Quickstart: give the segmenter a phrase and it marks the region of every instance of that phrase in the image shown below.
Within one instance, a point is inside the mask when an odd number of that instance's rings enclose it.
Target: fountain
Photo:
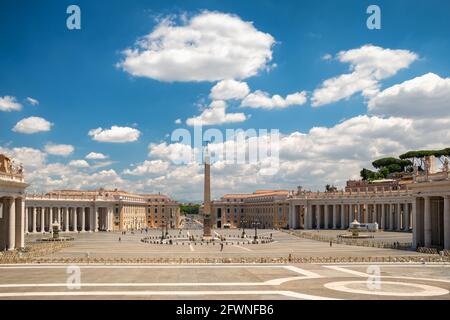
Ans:
[[[59,235],[60,229],[60,224],[56,221],[51,225],[52,231],[52,237],[47,237],[39,239],[38,240],[38,241],[51,242],[73,241],[75,239],[72,237],[61,236]]]
[[[355,219],[350,225],[349,229],[347,230],[352,234],[347,234],[341,235],[338,237],[349,239],[358,239],[373,238],[373,236],[365,234],[361,234],[360,232],[365,229],[361,229],[361,224]]]

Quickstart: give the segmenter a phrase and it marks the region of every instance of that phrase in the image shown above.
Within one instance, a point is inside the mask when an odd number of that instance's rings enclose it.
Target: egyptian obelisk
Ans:
[[[210,160],[208,152],[208,148],[206,145],[204,160],[204,199],[203,222],[203,238],[211,238],[211,201],[210,178]]]

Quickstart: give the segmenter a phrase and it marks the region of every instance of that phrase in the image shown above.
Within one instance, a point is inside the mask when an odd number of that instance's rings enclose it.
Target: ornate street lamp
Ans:
[[[241,238],[245,238],[245,224],[248,222],[242,217],[241,216],[240,223],[240,224],[242,228],[242,233]]]
[[[252,223],[252,227],[253,225],[255,229],[254,242],[255,243],[257,243],[257,228],[260,224],[261,223],[257,220],[256,220]]]
[[[161,241],[165,239],[164,226],[164,220],[161,220],[161,230],[162,232],[161,237]]]

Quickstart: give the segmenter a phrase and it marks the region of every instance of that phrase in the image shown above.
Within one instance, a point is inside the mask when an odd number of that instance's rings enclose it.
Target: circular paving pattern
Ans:
[[[187,237],[169,237],[162,240],[161,241],[161,237],[155,236],[149,237],[143,237],[140,242],[152,244],[177,245],[216,245],[220,245],[221,243],[225,245],[239,245],[262,244],[266,244],[270,243],[274,241],[271,237],[259,237],[255,242],[254,238],[250,237],[243,238],[239,237],[223,237],[225,238],[214,237],[210,239],[204,239],[201,237],[195,237],[191,238]]]
[[[338,282],[332,282],[324,284],[325,287],[329,289],[343,292],[352,293],[371,295],[389,296],[408,297],[424,297],[444,295],[449,294],[448,290],[433,286],[418,284],[401,282],[385,281],[380,281],[380,288],[375,288],[371,289],[367,284],[367,281],[342,281]]]

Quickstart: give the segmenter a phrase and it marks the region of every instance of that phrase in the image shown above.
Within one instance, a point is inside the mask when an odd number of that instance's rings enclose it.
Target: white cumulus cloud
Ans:
[[[137,166],[133,169],[128,169],[124,170],[124,174],[131,175],[140,176],[150,174],[162,174],[166,173],[164,171],[168,169],[170,164],[168,162],[160,160],[145,160],[143,163]]]
[[[66,157],[73,153],[74,149],[75,148],[71,145],[63,144],[57,144],[49,143],[45,145],[44,149],[48,154],[62,156]]]
[[[224,80],[219,82],[211,89],[210,98],[214,100],[224,100],[237,99],[241,99],[248,95],[249,91],[250,91],[247,83],[234,80]]]
[[[101,153],[93,152],[89,152],[91,153],[87,154],[85,158],[91,160],[101,160],[106,159],[109,157]]]
[[[386,116],[401,116],[417,118],[435,118],[450,117],[450,78],[443,78],[433,73],[429,73],[422,76],[395,85],[384,90],[372,98],[368,104],[368,109],[371,113]]]
[[[257,30],[251,22],[247,22],[235,15],[217,12],[205,11],[189,19],[184,19],[178,26],[172,17],[166,18],[156,26],[152,32],[141,39],[134,48],[129,48],[124,51],[125,59],[118,64],[124,70],[134,76],[146,77],[162,81],[217,81],[227,79],[244,79],[255,75],[261,70],[267,68],[272,56],[272,47],[275,41],[271,35]]]
[[[53,124],[46,120],[46,119],[39,117],[35,117],[34,116],[23,119],[16,123],[12,130],[15,132],[26,134],[31,134],[39,132],[43,132],[50,131]]]
[[[246,115],[243,113],[226,113],[227,105],[225,101],[219,100],[211,103],[209,107],[205,108],[202,113],[198,116],[187,119],[186,123],[190,126],[201,125],[213,125],[229,123],[233,123],[242,122],[246,120]]]
[[[121,143],[132,142],[137,141],[139,138],[141,133],[138,129],[127,127],[113,126],[109,129],[104,129],[100,127],[89,131],[88,135],[92,137],[93,140],[101,142]]]
[[[21,104],[17,102],[16,98],[12,96],[3,96],[5,97],[0,97],[0,111],[7,111],[5,112],[14,111],[18,111],[22,109],[22,105]]]
[[[365,45],[359,48],[338,52],[337,59],[343,63],[349,63],[351,73],[344,74],[326,80],[322,83],[321,87],[314,90],[312,98],[312,106],[319,106],[332,103],[343,99],[347,99],[360,91],[366,97],[370,97],[379,92],[379,81],[394,75],[400,70],[408,67],[413,62],[418,59],[417,54],[407,50],[399,50],[387,49],[371,45]]]
[[[73,160],[69,162],[69,166],[73,167],[82,168],[88,168],[89,166],[89,164],[84,160]]]
[[[285,99],[279,95],[275,95],[271,96],[267,93],[259,90],[257,90],[244,98],[241,103],[241,107],[260,108],[266,109],[285,108],[289,106],[296,105],[304,105],[307,101],[307,95],[305,91],[295,93],[287,95]]]
[[[15,161],[23,164],[27,168],[31,170],[42,167],[45,163],[47,158],[46,154],[40,150],[28,147],[24,147],[4,148],[0,147],[0,153],[5,154],[11,158]]]
[[[192,150],[191,146],[186,144],[180,143],[172,143],[168,144],[165,142],[158,144],[153,143],[149,145],[149,156],[152,157],[165,160],[168,160],[175,163],[184,163],[191,162],[193,158],[192,154]]]

